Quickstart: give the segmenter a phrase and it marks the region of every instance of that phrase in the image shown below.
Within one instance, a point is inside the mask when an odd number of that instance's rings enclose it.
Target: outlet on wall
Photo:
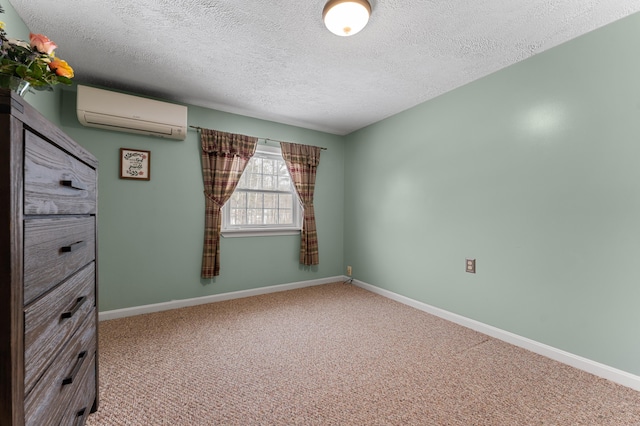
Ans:
[[[471,273],[476,273],[476,259],[466,259],[466,272]]]
[[[352,274],[352,268],[351,266],[347,266],[347,276],[351,276]]]

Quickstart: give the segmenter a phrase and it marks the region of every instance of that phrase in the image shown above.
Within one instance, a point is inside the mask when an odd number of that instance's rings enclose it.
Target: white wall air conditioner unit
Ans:
[[[77,86],[77,116],[80,123],[86,126],[125,132],[136,133],[180,140],[185,140],[187,131],[187,107],[159,101],[95,88],[81,85]]]

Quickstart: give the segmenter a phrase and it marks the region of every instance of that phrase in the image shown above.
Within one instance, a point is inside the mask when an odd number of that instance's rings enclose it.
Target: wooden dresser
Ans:
[[[97,255],[96,246],[97,216],[97,160],[22,99],[9,91],[0,88],[0,426],[29,425],[38,426],[57,425],[83,425],[89,413],[97,409],[98,394],[97,365]]]

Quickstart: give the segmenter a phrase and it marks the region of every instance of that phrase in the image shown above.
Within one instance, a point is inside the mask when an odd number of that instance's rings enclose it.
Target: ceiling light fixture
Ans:
[[[369,19],[371,12],[371,6],[367,0],[329,0],[326,4],[323,11],[323,19],[326,26],[332,33],[341,36],[350,36],[355,34],[362,30],[366,25]]]

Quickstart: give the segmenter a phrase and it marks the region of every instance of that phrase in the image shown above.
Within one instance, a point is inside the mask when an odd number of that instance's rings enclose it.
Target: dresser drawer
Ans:
[[[34,219],[24,220],[24,304],[28,304],[83,266],[95,259],[95,217],[66,217],[68,218]]]
[[[34,134],[26,131],[24,170],[24,215],[53,214],[96,214],[96,171],[90,167]]]
[[[94,307],[95,303],[95,264],[92,262],[46,295],[25,308],[25,335],[24,339],[25,351],[25,393],[30,391],[51,361],[78,328],[89,312],[95,315]]]
[[[66,409],[59,426],[80,426],[84,424],[92,408],[96,398],[95,357],[89,365],[89,369],[85,373],[85,374],[80,380],[80,386]]]
[[[25,396],[25,426],[39,426],[58,425],[62,418],[67,412],[69,403],[83,385],[82,378],[89,374],[95,381],[95,338],[96,328],[94,315],[89,315],[79,330],[72,338],[38,382],[31,392]]]

